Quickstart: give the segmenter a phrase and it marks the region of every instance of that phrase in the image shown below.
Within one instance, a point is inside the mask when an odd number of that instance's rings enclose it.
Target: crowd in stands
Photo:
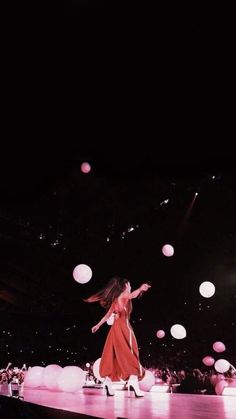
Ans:
[[[217,382],[222,379],[229,380],[236,380],[236,371],[231,366],[227,373],[221,374],[216,372],[215,369],[210,369],[202,371],[199,369],[187,368],[177,371],[166,368],[148,368],[154,375],[156,384],[168,385],[168,391],[171,392],[186,393],[209,394],[215,394],[215,387]],[[25,366],[20,369],[11,365],[4,369],[0,369],[0,384],[9,384],[14,381],[20,384],[24,382],[25,374],[27,370]],[[93,365],[92,362],[88,368],[85,364],[79,366],[84,370],[87,371],[87,380],[99,383],[99,380],[93,375]]]

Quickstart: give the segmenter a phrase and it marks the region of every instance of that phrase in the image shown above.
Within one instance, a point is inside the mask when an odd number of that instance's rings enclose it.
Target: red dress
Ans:
[[[113,303],[114,307],[114,311],[116,314],[114,322],[111,327],[105,342],[101,359],[99,371],[101,377],[110,377],[112,381],[119,381],[120,379],[127,380],[130,375],[136,375],[139,379],[143,378],[145,371],[140,362],[137,341],[129,321],[129,308],[130,300],[124,304],[117,301]]]

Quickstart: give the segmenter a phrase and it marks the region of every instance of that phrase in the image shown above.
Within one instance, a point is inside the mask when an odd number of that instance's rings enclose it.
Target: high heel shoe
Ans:
[[[107,396],[114,396],[115,394],[112,388],[112,381],[110,379],[106,378],[104,382],[104,386],[106,393]]]
[[[139,388],[137,376],[133,376],[131,375],[129,379],[127,384],[128,390],[128,396],[130,396],[130,391],[134,391],[135,395],[135,397],[143,397],[144,395],[144,394]]]

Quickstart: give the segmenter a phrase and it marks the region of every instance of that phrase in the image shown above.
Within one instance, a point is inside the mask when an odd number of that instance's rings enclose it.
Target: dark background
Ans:
[[[109,326],[105,325],[97,334],[91,335],[90,329],[104,313],[99,306],[85,304],[82,300],[105,284],[111,276],[118,274],[129,278],[133,288],[148,280],[152,282],[152,290],[134,303],[132,322],[139,344],[141,360],[147,366],[152,364],[182,367],[187,365],[200,366],[202,357],[213,353],[212,342],[222,339],[228,351],[222,356],[235,364],[236,229],[235,216],[236,211],[234,134],[230,22],[216,10],[175,10],[166,8],[132,7],[102,2],[70,2],[30,9],[11,10],[5,17],[10,20],[6,33],[3,87],[2,136],[0,175],[0,238],[1,242],[0,275],[0,358],[2,367],[9,362],[32,365],[54,363],[66,365],[96,360],[100,355]],[[89,264],[94,274],[89,284],[79,285],[72,277],[73,268],[80,263]],[[216,294],[207,300],[198,293],[199,285],[208,279],[216,285]],[[183,324],[187,331],[187,338],[179,341],[172,339],[169,329],[175,323]],[[172,258],[165,258],[160,250],[164,243],[171,243],[176,251]],[[89,161],[93,169],[87,176],[79,171],[82,161]],[[155,335],[158,329],[165,329],[166,337],[160,341]],[[194,192],[199,193],[193,204]],[[168,198],[168,204],[161,203]]]

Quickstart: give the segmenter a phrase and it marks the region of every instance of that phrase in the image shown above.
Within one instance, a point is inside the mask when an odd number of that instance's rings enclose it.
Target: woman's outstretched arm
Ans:
[[[93,326],[91,330],[92,330],[92,333],[94,333],[99,329],[102,324],[106,322],[113,312],[114,310],[114,304],[112,304],[110,308],[103,318],[101,319],[99,323],[98,323],[94,326]]]
[[[144,282],[138,289],[137,289],[130,293],[127,291],[123,291],[125,292],[121,294],[121,298],[127,299],[131,299],[136,298],[140,295],[141,292],[145,292],[152,286]]]

